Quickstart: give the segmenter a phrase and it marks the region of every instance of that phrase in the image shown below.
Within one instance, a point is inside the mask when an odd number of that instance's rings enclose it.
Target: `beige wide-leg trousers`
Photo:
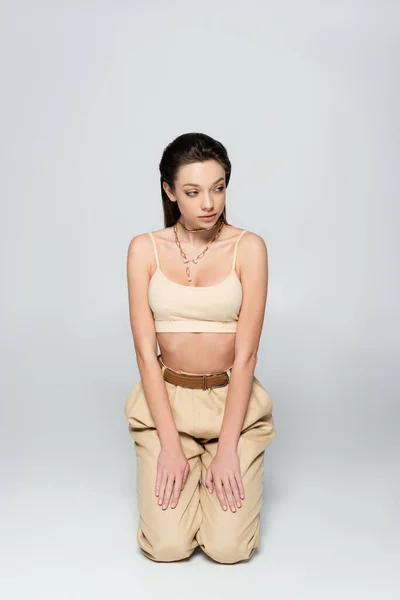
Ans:
[[[232,563],[249,559],[260,544],[260,511],[262,502],[263,484],[264,451],[274,438],[276,430],[272,414],[273,401],[258,379],[254,375],[250,399],[237,448],[245,494],[241,509],[236,506],[236,512],[222,509],[215,490],[210,494],[204,483],[207,468],[216,454],[229,384],[223,387],[204,390],[185,388],[165,381],[169,400],[184,452],[190,464],[190,473],[175,508],[171,509],[170,505],[164,510],[158,505],[155,490],[157,460],[161,447],[157,431],[149,410],[141,380],[133,389],[126,400],[124,409],[136,452],[139,523],[137,534],[137,542],[144,555],[155,561],[175,561],[189,557],[198,545],[210,557],[220,563]]]

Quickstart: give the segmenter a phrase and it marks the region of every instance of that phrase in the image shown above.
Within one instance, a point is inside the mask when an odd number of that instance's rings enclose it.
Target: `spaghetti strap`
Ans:
[[[159,268],[159,260],[157,248],[155,240],[153,235],[152,232],[148,232],[153,244],[154,252],[156,260],[157,268]]]
[[[244,233],[246,233],[247,230],[243,230],[238,237],[235,244],[234,249],[232,264],[232,271],[234,271],[236,263],[237,252],[238,244],[240,240]]]

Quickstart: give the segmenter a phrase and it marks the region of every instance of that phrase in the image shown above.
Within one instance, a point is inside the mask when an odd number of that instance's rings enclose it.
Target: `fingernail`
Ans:
[[[171,508],[174,508],[175,507],[175,503],[173,502],[172,501]]]
[[[227,506],[224,505],[223,508],[226,512],[227,509]]]
[[[235,507],[232,507],[232,512],[236,512],[236,511]]]

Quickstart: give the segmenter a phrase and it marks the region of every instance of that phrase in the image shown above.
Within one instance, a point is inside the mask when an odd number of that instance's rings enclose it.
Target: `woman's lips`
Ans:
[[[216,213],[212,215],[199,217],[200,218],[204,220],[210,220],[216,216]]]

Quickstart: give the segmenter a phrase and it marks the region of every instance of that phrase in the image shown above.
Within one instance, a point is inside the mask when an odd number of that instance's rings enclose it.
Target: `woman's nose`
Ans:
[[[202,209],[208,212],[212,212],[213,208],[214,210],[214,206],[213,199],[210,197],[206,197],[203,202],[202,205]]]

